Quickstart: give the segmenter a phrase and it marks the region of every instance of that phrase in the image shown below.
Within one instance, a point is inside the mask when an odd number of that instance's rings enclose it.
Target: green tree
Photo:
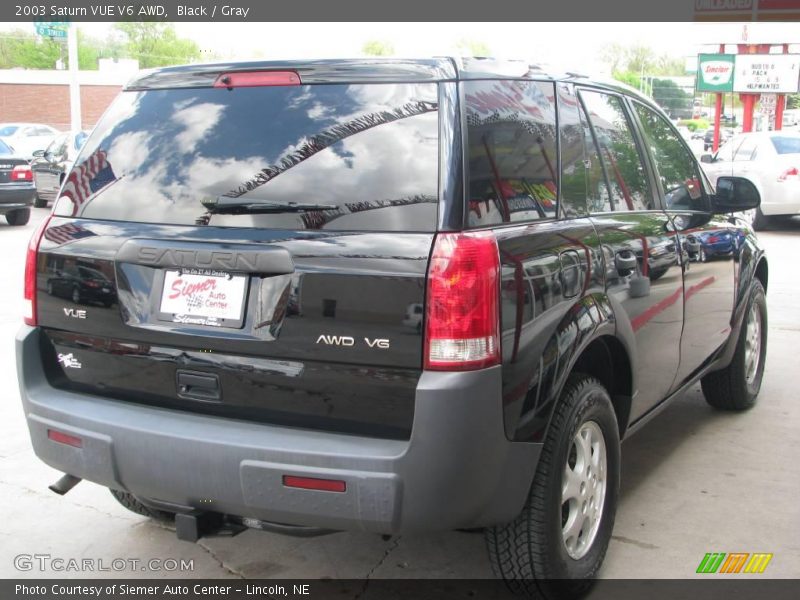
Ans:
[[[687,93],[683,90],[673,81],[666,79],[654,79],[652,83],[652,95],[655,102],[671,115],[680,116],[680,113],[687,111],[691,112],[692,100],[692,96]]]
[[[613,78],[632,87],[639,89],[641,84],[640,74],[630,71],[614,71],[613,74]]]
[[[787,94],[786,109],[800,109],[800,93],[793,94]]]
[[[0,33],[0,68],[54,69],[56,65],[56,61],[66,55],[66,50],[62,43],[52,39],[40,37],[21,29],[16,29]]]
[[[124,47],[127,57],[137,59],[141,68],[148,68],[192,62],[200,59],[200,50],[198,45],[190,39],[178,37],[172,24],[151,22],[120,22],[114,26],[124,37]]]
[[[374,40],[368,40],[362,47],[362,54],[369,56],[389,56],[394,54],[395,50],[393,45],[389,42]]]

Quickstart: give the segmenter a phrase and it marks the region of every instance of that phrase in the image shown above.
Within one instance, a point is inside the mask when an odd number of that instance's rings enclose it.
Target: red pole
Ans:
[[[722,110],[722,94],[718,92],[715,96],[715,105],[714,128],[712,151],[715,154],[719,148],[720,136],[721,114]],[[725,44],[720,44],[719,49],[719,54],[724,54],[725,50]]]
[[[776,96],[775,117],[775,130],[778,131],[782,130],[782,126],[783,114],[785,107],[786,101],[786,97],[783,93]],[[782,49],[784,54],[788,54],[788,44],[783,44]]]
[[[775,116],[775,130],[778,131],[782,130],[782,122],[786,99],[785,95],[781,94],[776,97]]]
[[[740,98],[743,104],[743,132],[751,132],[753,124],[753,115],[755,103],[760,95],[758,94],[741,94]]]

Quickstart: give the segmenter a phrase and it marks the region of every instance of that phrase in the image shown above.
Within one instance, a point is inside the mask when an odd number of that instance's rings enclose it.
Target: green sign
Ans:
[[[49,22],[39,21],[34,23],[38,35],[51,37],[52,38],[67,38],[67,30],[70,24],[66,22]]]
[[[696,86],[697,91],[702,92],[733,92],[733,87],[734,77],[735,55],[729,54],[699,54],[698,59]]]

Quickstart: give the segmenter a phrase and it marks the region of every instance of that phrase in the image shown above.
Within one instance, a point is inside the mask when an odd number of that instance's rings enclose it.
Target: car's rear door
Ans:
[[[633,102],[634,110],[658,175],[658,186],[674,229],[680,237],[682,250],[684,325],[680,346],[680,366],[672,389],[676,389],[701,366],[729,338],[735,293],[735,263],[741,244],[737,228],[727,217],[710,213],[708,190],[694,156],[665,117],[642,103]],[[733,159],[745,149],[746,140],[739,146]]]
[[[667,396],[676,374],[680,359],[680,342],[683,323],[683,288],[678,241],[668,216],[661,208],[657,192],[637,137],[625,97],[605,91],[582,88],[580,96],[593,140],[591,162],[594,166],[594,177],[590,199],[590,212],[602,245],[605,260],[607,293],[618,314],[618,336],[632,340],[635,389],[630,421],[635,420]]]

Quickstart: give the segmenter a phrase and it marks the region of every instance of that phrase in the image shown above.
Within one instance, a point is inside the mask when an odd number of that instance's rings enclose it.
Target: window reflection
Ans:
[[[554,91],[553,83],[523,81],[474,81],[465,83],[468,138],[469,176],[469,225],[484,226],[506,222],[528,221],[555,217],[557,204],[557,166]]]
[[[123,93],[95,131],[78,161],[102,151],[116,174],[115,185],[90,193],[75,214],[87,218],[183,224],[201,224],[299,229],[432,230],[436,226],[438,163],[437,89],[435,84],[374,84],[222,89],[178,89]],[[336,209],[294,213],[229,215],[209,215],[201,202],[224,196],[255,202],[335,205]],[[67,205],[57,205],[57,211],[67,211]]]

